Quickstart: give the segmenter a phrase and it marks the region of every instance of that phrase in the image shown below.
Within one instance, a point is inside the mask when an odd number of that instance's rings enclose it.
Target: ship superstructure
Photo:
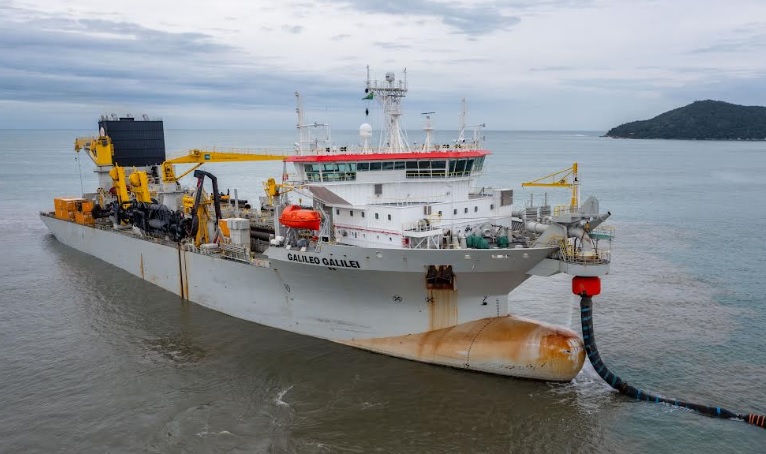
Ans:
[[[506,375],[551,380],[570,380],[585,361],[582,340],[573,331],[508,315],[507,294],[532,275],[547,276],[561,272],[596,277],[609,272],[611,232],[598,227],[609,215],[599,213],[598,200],[591,198],[581,205],[578,194],[567,207],[515,207],[512,188],[476,188],[491,153],[482,147],[478,125],[470,139],[465,138],[465,106],[462,110],[459,137],[450,144],[434,144],[429,112],[426,117],[425,140],[413,145],[401,127],[402,102],[408,91],[407,82],[388,72],[383,81],[370,80],[368,69],[364,98],[379,103],[384,121],[376,140],[370,123],[361,124],[359,146],[333,146],[327,124],[306,124],[300,95],[296,93],[298,142],[290,153],[196,150],[169,160],[159,148],[138,153],[139,145],[159,145],[140,134],[156,135],[156,124],[148,120],[102,118],[99,137],[76,140],[76,149],[86,150],[96,165],[100,188],[82,197],[56,199],[56,211],[40,216],[59,240],[199,304],[247,320],[403,358]],[[215,176],[196,168],[207,162],[255,161],[280,159],[286,165],[282,177],[265,182],[266,195],[256,209],[219,191]],[[182,176],[193,171],[197,181],[191,188],[180,185]],[[327,129],[323,140],[311,138],[310,131],[319,127]],[[194,164],[193,168],[177,175],[175,164]],[[204,190],[206,179],[213,183],[212,192]],[[575,163],[573,187],[579,187]]]

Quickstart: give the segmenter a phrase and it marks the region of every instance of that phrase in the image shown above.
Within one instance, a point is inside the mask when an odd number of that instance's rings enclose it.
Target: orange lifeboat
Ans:
[[[321,221],[320,213],[316,211],[308,209],[304,209],[297,205],[289,205],[284,209],[279,218],[279,222],[283,225],[294,228],[314,230],[319,230]]]

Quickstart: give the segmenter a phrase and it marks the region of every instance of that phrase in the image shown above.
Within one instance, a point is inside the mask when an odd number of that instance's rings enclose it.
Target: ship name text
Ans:
[[[287,255],[288,260],[303,263],[333,267],[351,268],[358,269],[361,267],[358,261],[329,258],[324,257],[322,258],[314,256],[289,253]]]

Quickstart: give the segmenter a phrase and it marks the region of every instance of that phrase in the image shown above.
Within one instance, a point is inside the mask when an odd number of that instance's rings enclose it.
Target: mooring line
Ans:
[[[593,327],[593,305],[592,298],[584,291],[580,293],[581,319],[584,343],[589,360],[600,377],[612,387],[626,396],[642,401],[660,403],[666,403],[670,405],[695,411],[703,415],[716,418],[740,420],[749,424],[766,429],[766,416],[754,414],[739,414],[723,408],[703,405],[659,396],[634,387],[630,385],[612,372],[604,363],[600,356],[596,345]]]

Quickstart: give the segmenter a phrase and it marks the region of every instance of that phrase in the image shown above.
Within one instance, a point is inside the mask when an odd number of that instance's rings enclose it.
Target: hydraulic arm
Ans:
[[[209,162],[233,162],[266,161],[282,160],[287,156],[280,154],[260,153],[238,152],[222,152],[193,149],[188,154],[167,160],[162,165],[162,177],[164,182],[174,182],[195,170],[203,164]],[[194,164],[192,167],[179,175],[175,174],[174,164]]]

